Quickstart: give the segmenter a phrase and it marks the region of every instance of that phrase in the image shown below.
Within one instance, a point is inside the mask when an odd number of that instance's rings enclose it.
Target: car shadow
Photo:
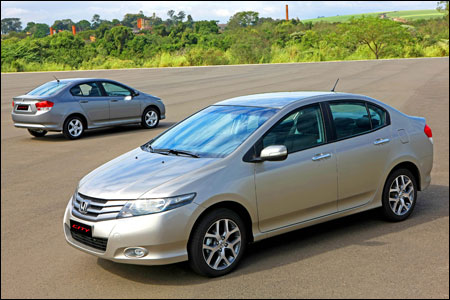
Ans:
[[[122,125],[115,126],[88,130],[84,132],[80,140],[91,139],[99,137],[104,135],[117,136],[124,135],[128,134],[132,132],[147,131],[151,131],[161,129],[166,129],[170,127],[177,122],[161,122],[156,128],[152,129],[146,129],[142,127],[138,124]],[[50,132],[43,137],[32,137],[33,139],[41,141],[56,142],[60,142],[69,141],[71,140],[66,139],[62,133]]]
[[[385,221],[381,216],[379,209],[371,210],[273,237],[250,245],[236,270],[226,276],[212,279],[199,276],[191,270],[187,262],[161,266],[146,266],[121,264],[98,258],[96,263],[105,270],[114,274],[133,281],[148,284],[171,285],[184,285],[201,284],[207,282],[240,276],[270,269],[293,263],[328,252],[354,245],[366,247],[377,247],[386,244],[375,239],[397,232],[400,232],[419,225],[449,216],[449,186],[432,185],[425,191],[419,193],[419,200],[412,215],[406,221],[395,223]]]

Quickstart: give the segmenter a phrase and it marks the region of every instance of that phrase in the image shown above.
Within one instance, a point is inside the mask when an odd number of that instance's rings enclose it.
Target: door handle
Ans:
[[[378,145],[387,143],[391,140],[389,139],[380,139],[382,138],[378,139],[374,141],[374,145]]]
[[[331,153],[319,153],[321,154],[317,154],[314,156],[312,158],[313,161],[316,161],[331,157]]]
[[[116,99],[113,99],[109,101],[113,102],[118,102],[120,100]]]
[[[88,103],[90,101],[86,100],[81,100],[80,103]]]

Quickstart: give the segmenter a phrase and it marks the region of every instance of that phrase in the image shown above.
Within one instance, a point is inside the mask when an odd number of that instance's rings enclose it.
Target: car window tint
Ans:
[[[103,88],[104,88],[107,95],[110,96],[129,96],[131,95],[131,91],[123,87],[112,83],[106,82],[102,82]]]
[[[101,93],[99,88],[97,84],[93,82],[91,83],[84,83],[76,86],[72,88],[71,89],[70,91],[73,96],[91,96],[89,97],[101,96]]]
[[[368,103],[368,108],[370,113],[372,125],[372,128],[375,129],[383,126],[386,125],[386,111],[383,109],[379,107],[369,104]]]
[[[336,129],[337,139],[345,138],[359,134],[371,130],[371,126],[366,107],[365,103],[351,102],[330,102],[330,107],[334,123]]]
[[[288,150],[288,153],[294,152],[321,144],[325,142],[325,135],[321,111],[319,105],[314,105],[294,112],[285,117],[282,121],[273,127],[262,140],[262,148],[273,145],[285,145]]]

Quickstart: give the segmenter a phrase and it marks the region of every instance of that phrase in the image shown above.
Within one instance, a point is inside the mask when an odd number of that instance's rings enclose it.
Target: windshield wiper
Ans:
[[[152,152],[161,154],[166,155],[170,154],[179,155],[187,155],[196,158],[197,158],[201,157],[191,152],[187,151],[172,149],[152,149]]]
[[[168,152],[173,154],[177,155],[181,154],[190,156],[196,158],[197,158],[201,157],[191,152],[187,151],[173,149],[169,149]]]

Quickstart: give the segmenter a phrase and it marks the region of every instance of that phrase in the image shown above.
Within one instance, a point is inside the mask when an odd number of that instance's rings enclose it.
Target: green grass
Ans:
[[[392,18],[399,17],[408,20],[426,19],[435,18],[440,18],[444,16],[444,13],[437,12],[437,10],[432,9],[430,10],[413,10],[397,11],[385,12],[369,13],[348,15],[336,16],[320,18],[300,20],[303,22],[311,22],[313,23],[322,21],[325,22],[347,22],[353,17],[361,17],[362,15],[369,16],[377,16],[383,13],[386,13],[387,17]]]

